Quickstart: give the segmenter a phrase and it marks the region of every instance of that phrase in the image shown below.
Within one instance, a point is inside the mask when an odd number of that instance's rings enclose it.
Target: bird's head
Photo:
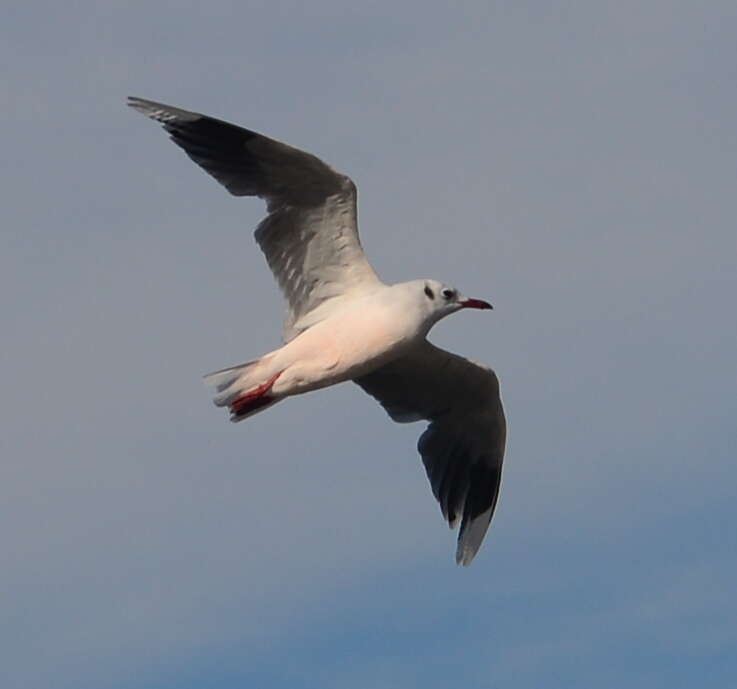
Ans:
[[[417,287],[420,292],[420,299],[424,306],[425,311],[429,319],[434,323],[448,315],[465,308],[480,309],[493,309],[492,304],[479,299],[468,298],[463,295],[455,288],[435,280],[425,280],[417,281]]]

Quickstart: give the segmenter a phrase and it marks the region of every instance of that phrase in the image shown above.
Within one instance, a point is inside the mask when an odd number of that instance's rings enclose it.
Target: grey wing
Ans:
[[[453,529],[460,520],[456,562],[469,565],[481,545],[488,528],[498,499],[506,437],[506,424],[499,392],[498,379],[492,370],[434,346],[426,340],[409,353],[374,372],[354,381],[381,403],[393,420],[403,422],[425,419],[431,422],[419,439],[418,446],[433,492],[440,505],[444,517]]]
[[[349,178],[335,171],[317,157],[252,131],[207,116],[139,98],[129,98],[128,104],[145,115],[161,123],[172,139],[194,161],[236,196],[256,196],[266,200],[268,214],[256,230],[255,236],[288,303],[284,334],[287,341],[320,318],[321,306],[333,299],[380,284],[378,278],[364,255],[358,236],[356,187]]]

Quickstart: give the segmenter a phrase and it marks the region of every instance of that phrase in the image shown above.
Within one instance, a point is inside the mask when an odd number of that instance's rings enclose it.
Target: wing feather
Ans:
[[[172,139],[195,162],[236,196],[256,196],[266,200],[268,214],[256,230],[255,237],[288,303],[288,312],[284,328],[284,340],[289,340],[321,318],[319,307],[330,300],[381,284],[365,256],[358,237],[356,187],[348,177],[339,173],[315,156],[250,130],[197,113],[139,98],[129,98],[128,104],[145,115],[161,123]]]
[[[498,379],[492,370],[434,346],[425,341],[404,356],[367,375],[355,380],[365,391],[377,399],[396,422],[425,419],[431,422],[418,441],[418,448],[434,495],[439,503],[443,516],[453,528],[460,522],[456,559],[459,564],[469,565],[480,547],[493,515],[499,493],[506,436],[506,424],[499,394]]]

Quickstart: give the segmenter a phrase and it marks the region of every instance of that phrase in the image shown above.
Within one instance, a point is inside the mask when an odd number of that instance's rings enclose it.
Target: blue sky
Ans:
[[[736,96],[737,10],[732,2],[400,3],[213,2],[37,2],[16,7],[2,25],[3,220],[0,235],[0,300],[3,315],[0,508],[2,686],[8,689],[219,689],[239,686],[362,689],[465,686],[518,688],[728,686],[737,677],[736,396],[737,369]],[[469,570],[453,565],[454,535],[445,527],[414,448],[421,425],[392,425],[374,401],[350,384],[290,401],[235,427],[211,403],[200,374],[259,355],[278,344],[282,301],[250,233],[264,212],[259,201],[232,198],[179,152],[156,126],[124,107],[127,94],[156,99],[234,121],[310,150],[353,177],[360,189],[360,227],[367,254],[385,281],[435,276],[496,305],[492,314],[460,314],[433,329],[433,342],[493,366],[500,377],[510,433],[501,498],[487,541]]]

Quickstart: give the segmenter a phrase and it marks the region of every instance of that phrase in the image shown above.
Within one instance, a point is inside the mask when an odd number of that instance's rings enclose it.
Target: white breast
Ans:
[[[417,339],[421,332],[417,319],[409,317],[402,305],[381,296],[359,298],[330,317],[313,326],[276,352],[274,364],[284,371],[273,388],[277,394],[297,394],[323,387],[364,375],[400,355]]]

